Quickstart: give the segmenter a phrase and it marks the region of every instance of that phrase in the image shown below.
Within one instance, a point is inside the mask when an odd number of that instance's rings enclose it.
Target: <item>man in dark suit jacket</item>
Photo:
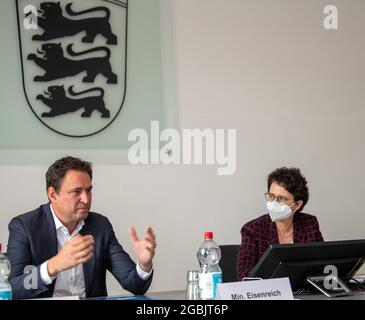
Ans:
[[[142,240],[138,239],[135,229],[130,227],[129,231],[138,263],[136,264],[123,249],[116,238],[111,224],[107,218],[99,214],[89,211],[91,206],[92,173],[91,164],[73,157],[66,157],[56,161],[47,171],[46,176],[48,197],[50,202],[32,211],[13,218],[9,225],[9,237],[7,253],[12,267],[9,279],[13,292],[13,298],[18,299],[36,298],[57,296],[76,295],[83,297],[107,296],[106,281],[106,270],[109,270],[123,287],[134,294],[144,294],[149,288],[152,278],[152,260],[155,251],[156,241],[152,228],[148,227]],[[30,274],[23,272],[27,266],[34,266]]]

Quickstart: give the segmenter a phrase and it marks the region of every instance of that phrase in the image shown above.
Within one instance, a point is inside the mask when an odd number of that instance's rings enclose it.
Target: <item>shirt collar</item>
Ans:
[[[51,202],[50,204],[50,208],[55,224],[56,229],[57,231],[62,228],[66,228],[67,229],[63,224],[58,218],[54,212]],[[80,220],[72,234],[80,233],[78,232],[81,230],[85,223],[84,220]]]

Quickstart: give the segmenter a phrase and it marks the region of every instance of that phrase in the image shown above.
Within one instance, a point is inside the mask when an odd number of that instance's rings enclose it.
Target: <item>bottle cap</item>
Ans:
[[[213,239],[213,232],[205,232],[204,235],[205,239]]]

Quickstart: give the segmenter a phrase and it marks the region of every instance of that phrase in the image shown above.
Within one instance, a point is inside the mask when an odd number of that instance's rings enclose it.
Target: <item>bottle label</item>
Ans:
[[[10,300],[12,299],[12,295],[10,290],[8,291],[0,291],[0,300]]]
[[[216,294],[216,290],[217,284],[222,282],[222,273],[220,272],[213,272],[209,273],[200,273],[199,276],[199,280],[200,298],[204,300],[209,299],[214,299]]]

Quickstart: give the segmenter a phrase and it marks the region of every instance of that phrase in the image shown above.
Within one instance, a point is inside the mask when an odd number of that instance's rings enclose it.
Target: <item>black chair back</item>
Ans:
[[[219,264],[222,270],[222,281],[223,283],[228,282],[233,282],[238,281],[236,276],[236,272],[237,256],[240,245],[222,245],[220,246],[221,252],[221,259]]]

